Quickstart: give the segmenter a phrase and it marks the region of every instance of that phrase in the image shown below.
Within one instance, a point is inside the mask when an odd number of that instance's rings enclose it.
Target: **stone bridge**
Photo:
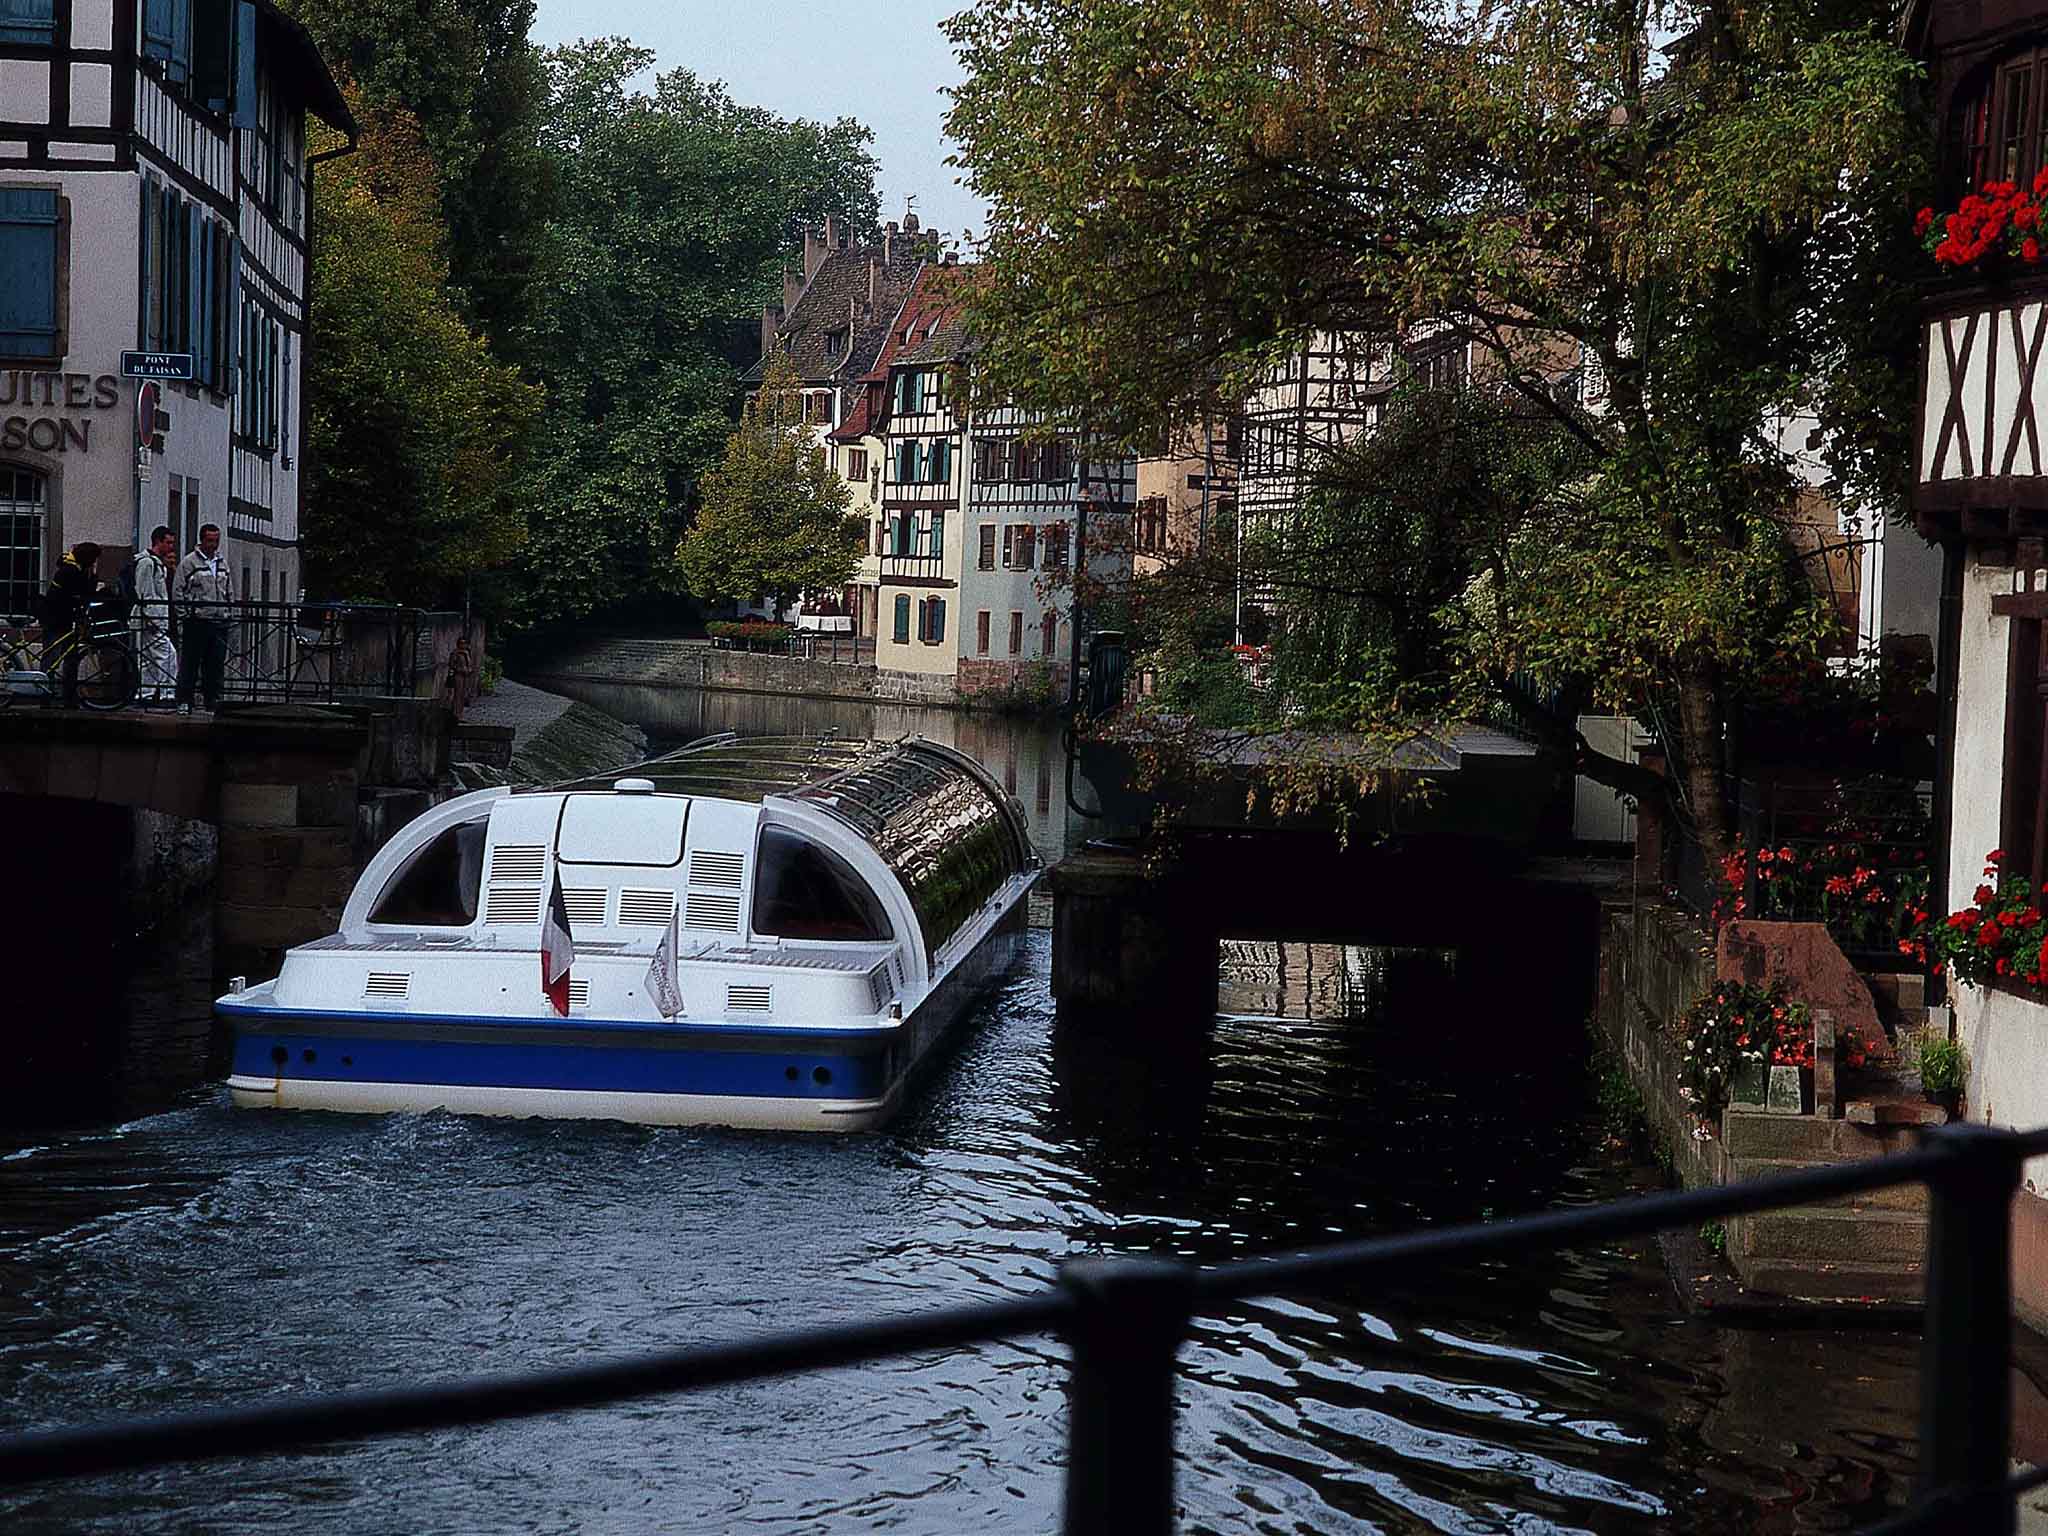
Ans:
[[[256,706],[206,717],[15,708],[0,714],[0,840],[44,852],[24,877],[47,893],[42,915],[56,922],[73,874],[89,879],[96,871],[68,872],[66,848],[77,847],[80,863],[105,862],[89,838],[68,841],[54,803],[156,812],[211,824],[218,829],[217,971],[261,975],[273,970],[284,949],[333,930],[362,860],[393,829],[436,798],[432,786],[446,762],[446,712],[425,700],[378,700],[372,707]]]

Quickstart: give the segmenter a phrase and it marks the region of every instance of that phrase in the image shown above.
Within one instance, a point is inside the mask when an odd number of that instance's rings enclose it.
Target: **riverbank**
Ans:
[[[869,662],[839,661],[732,649],[693,639],[607,638],[523,661],[520,674],[536,686],[573,692],[587,686],[625,686],[733,692],[846,703],[911,705],[968,711],[1032,715],[1048,713],[1056,702],[1050,692],[1026,693],[1008,689],[962,690],[951,675],[893,670]]]

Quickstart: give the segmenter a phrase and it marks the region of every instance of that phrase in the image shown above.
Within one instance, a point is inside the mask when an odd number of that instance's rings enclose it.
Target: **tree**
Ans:
[[[535,0],[290,0],[286,7],[309,28],[329,64],[352,79],[368,109],[411,113],[438,171],[450,285],[462,314],[487,336],[499,356],[522,361],[548,216],[554,204],[553,165],[540,148],[540,128],[549,98],[540,52],[530,39]]]
[[[701,596],[748,601],[765,596],[776,612],[805,591],[834,591],[850,580],[858,568],[863,542],[863,519],[849,513],[851,490],[830,466],[825,452],[804,424],[799,381],[789,360],[779,356],[771,361],[758,393],[726,444],[722,461],[705,477],[701,508],[692,527],[678,545],[675,558],[692,591]]]
[[[371,109],[347,86],[344,92],[364,129],[357,153],[324,163],[314,183],[311,339],[307,389],[307,480],[304,535],[310,585],[328,595],[423,603],[451,601],[468,577],[511,559],[524,538],[524,520],[506,468],[541,408],[540,392],[498,359],[456,311],[446,286],[439,184],[419,127],[408,113]]]
[[[552,51],[546,56],[550,93],[543,146],[554,164],[562,201],[547,230],[545,298],[533,327],[532,365],[548,390],[550,410],[535,444],[530,482],[532,538],[511,601],[519,618],[536,623],[579,616],[625,597],[672,588],[677,568],[672,555],[699,486],[731,431],[739,363],[751,361],[761,305],[780,294],[780,274],[794,231],[833,212],[857,228],[872,227],[877,212],[868,132],[848,119],[823,127],[736,105],[722,90],[680,70],[657,76],[650,94],[629,87],[652,66],[652,54],[617,38]]]
[[[948,23],[968,72],[948,121],[973,187],[991,202],[989,272],[976,303],[982,387],[1042,409],[1089,410],[1098,426],[1140,442],[1203,396],[1243,396],[1275,358],[1314,330],[1392,334],[1416,319],[1441,320],[1492,364],[1496,401],[1545,435],[1417,414],[1402,427],[1413,450],[1452,432],[1456,519],[1431,516],[1413,476],[1392,485],[1331,463],[1297,530],[1260,552],[1271,576],[1329,589],[1333,571],[1376,585],[1393,550],[1427,570],[1434,604],[1330,601],[1285,609],[1282,676],[1329,722],[1397,733],[1405,723],[1504,709],[1582,771],[1645,795],[1671,790],[1710,851],[1727,842],[1728,721],[1764,676],[1821,648],[1828,630],[1817,598],[1790,574],[1782,525],[1795,482],[1763,423],[1795,400],[1820,411],[1829,455],[1850,492],[1890,511],[1911,416],[1907,217],[1921,168],[1915,68],[1863,4],[1701,1],[1655,11],[1632,0],[1525,0],[1450,9],[1386,0],[981,0]],[[1662,783],[1587,749],[1572,717],[1589,698],[1641,714],[1659,731],[1677,772]],[[1581,363],[1595,408],[1561,398],[1548,385],[1559,356]]]

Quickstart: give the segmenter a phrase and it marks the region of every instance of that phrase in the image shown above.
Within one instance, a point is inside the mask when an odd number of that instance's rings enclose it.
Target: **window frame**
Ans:
[[[1948,129],[1943,138],[1954,158],[1944,177],[1955,198],[1979,190],[1988,182],[2009,180],[2026,188],[2043,165],[2044,86],[2048,86],[2048,43],[2037,40],[1998,55],[1970,74],[1950,109]],[[2017,82],[2024,82],[2025,101],[2016,124],[2011,124],[2013,91]]]

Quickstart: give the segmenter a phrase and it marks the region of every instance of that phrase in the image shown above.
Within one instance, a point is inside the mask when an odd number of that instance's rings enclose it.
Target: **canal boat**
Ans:
[[[378,1112],[419,1110],[787,1129],[855,1130],[884,1123],[977,991],[1009,965],[1024,933],[1027,895],[1040,871],[1019,805],[973,760],[931,741],[718,737],[600,778],[535,790],[484,789],[449,801],[413,821],[372,858],[345,905],[338,932],[290,950],[276,979],[234,989],[215,1005],[234,1030],[230,1093],[236,1106]]]

